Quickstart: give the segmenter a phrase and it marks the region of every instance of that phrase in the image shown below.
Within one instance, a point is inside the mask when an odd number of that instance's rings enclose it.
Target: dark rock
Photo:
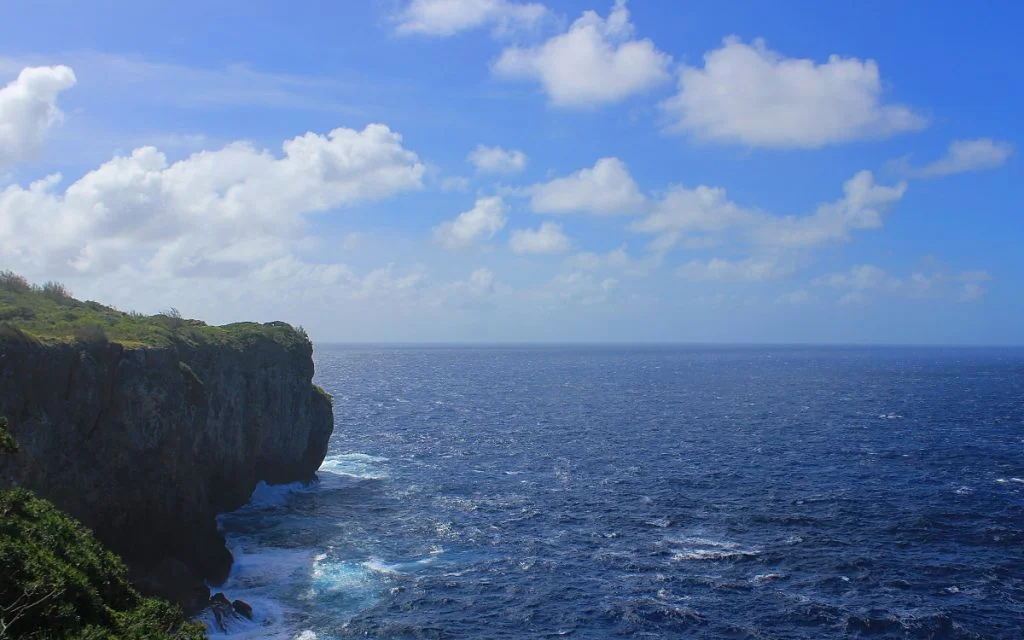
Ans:
[[[8,417],[21,449],[17,456],[0,456],[0,487],[25,486],[90,527],[101,542],[124,559],[142,584],[152,571],[149,585],[187,608],[196,598],[179,566],[164,566],[165,558],[173,558],[194,576],[218,585],[226,579],[233,561],[216,526],[215,515],[243,506],[260,480],[277,483],[311,480],[325,454],[334,419],[329,398],[313,385],[312,345],[305,339],[278,340],[254,331],[236,340],[195,344],[183,340],[166,347],[131,347],[116,343],[82,344],[0,341],[0,414]]]
[[[235,612],[251,620],[253,619],[253,610],[251,605],[244,601],[236,599],[232,603],[232,607]]]
[[[231,608],[231,601],[227,598],[223,592],[219,592],[210,597],[210,603],[214,605],[220,605]]]
[[[131,572],[131,579],[143,595],[156,596],[180,604],[186,615],[194,615],[207,606],[210,600],[210,591],[202,579],[191,572],[185,564],[174,558],[165,558],[161,563],[147,571],[136,569]]]
[[[219,631],[227,634],[227,629],[224,618],[224,612],[219,608],[214,608],[213,611],[214,616],[216,625]]]

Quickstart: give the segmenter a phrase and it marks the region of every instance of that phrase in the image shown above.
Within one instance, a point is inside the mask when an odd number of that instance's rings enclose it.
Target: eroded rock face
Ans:
[[[226,579],[232,560],[216,527],[215,514],[241,507],[260,480],[276,483],[310,480],[325,456],[334,421],[329,398],[312,385],[312,346],[306,339],[280,343],[266,337],[248,342],[244,347],[214,344],[148,348],[108,344],[0,344],[0,414],[8,417],[20,447],[18,455],[0,457],[0,485],[29,487],[93,529],[99,539],[128,563],[141,586],[166,582],[168,562],[180,563],[196,576],[217,584]],[[179,570],[172,591],[183,589]]]

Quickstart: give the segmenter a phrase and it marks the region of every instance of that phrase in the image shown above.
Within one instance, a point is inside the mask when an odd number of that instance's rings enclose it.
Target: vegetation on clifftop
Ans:
[[[131,346],[157,346],[214,344],[243,348],[264,340],[274,341],[288,349],[307,343],[308,338],[301,328],[296,329],[283,322],[261,323],[247,322],[212,327],[201,321],[185,319],[174,309],[151,316],[135,313],[127,313],[96,302],[76,300],[60,283],[49,282],[41,286],[32,285],[24,278],[9,271],[0,271],[0,341],[49,341],[93,343],[116,342]]]

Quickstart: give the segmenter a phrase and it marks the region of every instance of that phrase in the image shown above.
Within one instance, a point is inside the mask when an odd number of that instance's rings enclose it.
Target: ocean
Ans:
[[[339,638],[1024,638],[1024,350],[951,348],[598,346],[434,347],[319,346],[316,350],[317,382],[335,396],[336,432],[315,484],[257,488],[250,504],[219,519],[237,561],[223,591],[256,607],[256,621],[234,621],[216,637],[324,640]]]

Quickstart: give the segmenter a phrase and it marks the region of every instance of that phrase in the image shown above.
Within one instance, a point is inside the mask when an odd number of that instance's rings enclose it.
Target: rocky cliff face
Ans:
[[[283,324],[274,330],[292,332],[289,340],[274,340],[273,333],[255,331],[240,343],[186,343],[157,347],[130,347],[115,343],[85,344],[0,343],[0,415],[7,415],[20,448],[17,455],[0,457],[0,484],[29,487],[93,529],[99,539],[126,560],[143,589],[177,600],[191,610],[203,599],[194,589],[198,577],[218,584],[227,576],[232,560],[215,525],[215,514],[244,505],[259,480],[277,483],[310,480],[325,455],[333,426],[330,398],[312,384],[312,345]]]

